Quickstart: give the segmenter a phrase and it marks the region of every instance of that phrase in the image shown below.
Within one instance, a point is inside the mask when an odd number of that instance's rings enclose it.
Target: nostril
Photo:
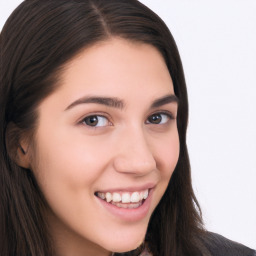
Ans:
[[[119,157],[114,160],[114,168],[117,172],[128,173],[134,174],[143,175],[152,171],[156,169],[156,163],[154,159],[153,158],[149,161],[144,161],[138,157],[139,158],[131,158]]]

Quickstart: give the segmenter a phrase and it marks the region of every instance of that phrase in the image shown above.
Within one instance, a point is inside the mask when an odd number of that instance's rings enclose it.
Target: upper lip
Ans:
[[[139,186],[130,186],[113,188],[105,189],[101,189],[96,192],[100,192],[105,193],[107,192],[111,192],[109,193],[116,192],[133,192],[142,191],[147,189],[151,189],[155,187],[156,185],[156,183],[151,183],[153,182],[149,183]]]

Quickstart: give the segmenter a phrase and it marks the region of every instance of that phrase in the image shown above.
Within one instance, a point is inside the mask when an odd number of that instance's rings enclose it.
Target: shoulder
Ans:
[[[239,243],[230,240],[218,234],[210,232],[207,232],[205,236],[203,238],[203,243],[209,252],[211,256],[256,256],[256,251],[253,250]]]

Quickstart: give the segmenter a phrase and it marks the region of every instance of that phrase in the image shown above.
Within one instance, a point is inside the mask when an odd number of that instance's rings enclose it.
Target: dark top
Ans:
[[[249,248],[239,243],[230,240],[222,236],[215,233],[209,232],[207,232],[207,235],[202,238],[197,240],[197,245],[203,255],[204,256],[256,256],[256,251]],[[140,255],[141,256],[152,256],[152,254],[145,249]]]
[[[239,243],[230,240],[218,234],[209,232],[207,237],[204,239],[203,244],[205,247],[203,250],[205,256],[256,256],[256,251],[249,248]]]

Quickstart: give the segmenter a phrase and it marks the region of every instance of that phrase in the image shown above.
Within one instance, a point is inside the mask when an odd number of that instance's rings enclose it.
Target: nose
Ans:
[[[138,176],[142,176],[147,174],[156,169],[156,161],[154,155],[152,146],[150,146],[143,132],[144,131],[137,131],[126,133],[119,137],[118,142],[117,152],[116,156],[114,160],[114,167],[117,172],[137,175]]]

